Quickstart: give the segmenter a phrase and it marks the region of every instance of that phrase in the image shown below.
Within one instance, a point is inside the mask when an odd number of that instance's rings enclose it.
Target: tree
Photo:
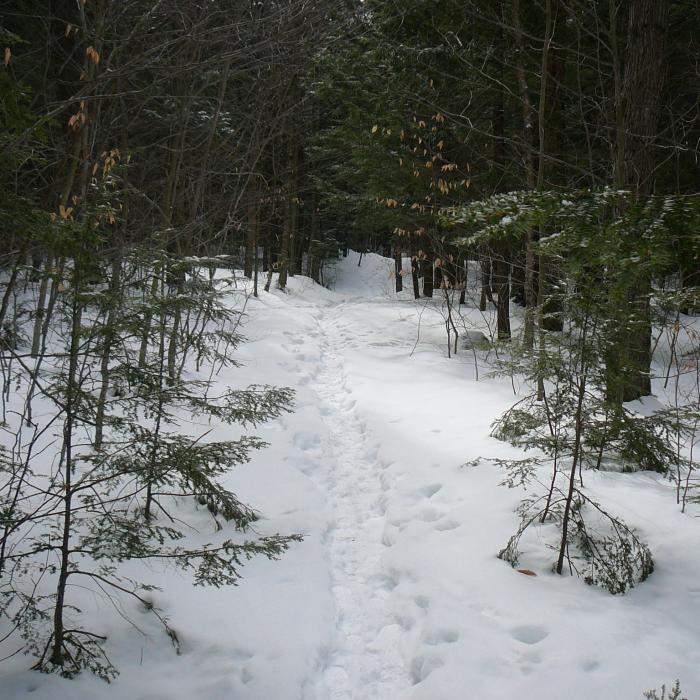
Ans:
[[[519,240],[524,229],[553,228],[558,234],[540,239],[536,251],[548,268],[557,261],[569,292],[564,298],[565,320],[562,334],[545,336],[536,357],[525,351],[502,363],[502,371],[524,376],[533,390],[495,422],[493,434],[528,450],[537,449],[539,457],[499,462],[510,471],[505,483],[515,486],[536,481],[536,468],[546,463],[552,470],[548,489],[525,499],[519,509],[521,524],[499,556],[515,566],[519,558],[518,544],[530,527],[552,521],[558,525],[559,541],[549,543],[558,553],[553,569],[560,575],[566,566],[590,583],[601,585],[613,593],[622,593],[648,576],[654,568],[651,553],[636,533],[587,495],[583,487],[583,467],[654,470],[664,473],[682,470],[689,475],[696,469],[691,452],[698,415],[696,401],[657,410],[647,417],[609,400],[609,355],[623,329],[635,328],[637,309],[623,302],[629,289],[637,278],[661,278],[678,267],[680,243],[687,235],[695,236],[700,199],[681,196],[653,197],[642,202],[630,193],[624,199],[624,217],[612,206],[621,202],[619,190],[534,193],[528,191],[497,196],[451,212],[453,220],[473,232],[464,245],[487,241]],[[679,445],[685,445],[690,456],[680,453]],[[661,327],[669,321],[662,316],[657,321]],[[677,287],[670,295],[684,294]]]

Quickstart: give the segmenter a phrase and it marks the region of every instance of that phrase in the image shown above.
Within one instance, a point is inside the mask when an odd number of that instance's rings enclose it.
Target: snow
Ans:
[[[301,276],[290,278],[287,292],[275,289],[247,302],[246,342],[236,353],[244,368],[223,370],[221,386],[268,383],[296,389],[296,411],[254,431],[271,445],[229,476],[226,484],[263,514],[256,527],[261,534],[299,532],[306,537],[275,562],[255,558],[244,567],[240,586],[218,590],[192,587],[189,576],[171,568],[132,571],[163,587],[151,595],[181,638],[180,657],[151,618],[123,600],[123,610],[138,630],[91,592],[82,594],[81,606],[94,627],[108,635],[108,653],[122,673],[111,685],[85,674],[73,681],[28,671],[29,658],[17,656],[0,664],[1,697],[13,700],[31,693],[34,700],[192,700],[459,700],[641,698],[644,690],[678,679],[690,700],[700,688],[700,573],[698,508],[692,505],[683,515],[675,502],[673,485],[656,474],[586,473],[588,491],[641,532],[655,556],[656,569],[648,581],[621,597],[550,572],[551,552],[534,546],[524,552],[522,565],[538,575],[525,576],[495,557],[518,525],[514,509],[524,493],[498,485],[504,476],[488,458],[521,457],[521,452],[488,436],[492,421],[515,401],[511,380],[488,378],[483,355],[464,349],[448,360],[439,298],[414,302],[410,290],[394,295],[393,261],[376,255],[351,253],[337,264],[332,292]],[[490,335],[489,320],[470,307],[471,333]],[[230,437],[231,428],[220,428],[216,439]],[[486,458],[475,467],[466,464],[479,457]]]

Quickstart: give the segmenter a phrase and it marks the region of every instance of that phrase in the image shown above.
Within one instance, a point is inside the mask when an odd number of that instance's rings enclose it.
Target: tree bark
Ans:
[[[639,198],[643,199],[653,194],[655,187],[655,171],[657,159],[654,149],[659,130],[663,93],[667,75],[666,58],[666,37],[668,29],[670,0],[636,0],[630,4],[627,31],[627,48],[622,90],[625,102],[623,135],[618,136],[616,177]],[[619,367],[615,367],[616,360],[612,361],[613,382],[618,386],[610,392],[615,401],[631,401],[651,393],[651,312],[650,303],[652,291],[651,280],[648,275],[642,273],[631,285],[628,294],[631,316],[631,331],[620,338],[618,343]],[[624,158],[622,164],[618,149],[624,149]]]
[[[492,276],[493,288],[497,296],[497,332],[499,340],[509,340],[511,337],[511,331],[509,310],[510,298],[509,271],[510,266],[507,260],[502,255],[497,255],[493,258],[492,267]]]
[[[414,297],[416,299],[420,298],[419,274],[419,263],[417,253],[411,257],[411,263],[412,283],[413,287]]]
[[[248,209],[248,217],[246,235],[245,255],[244,266],[244,276],[249,279],[253,277],[254,260],[257,255],[256,246],[258,222],[258,194],[254,176],[251,180],[251,190],[249,194]]]
[[[59,549],[60,560],[54,608],[52,646],[49,662],[57,666],[63,666],[65,659],[65,629],[64,620],[66,587],[70,573],[70,542],[73,526],[73,509],[72,500],[74,494],[72,480],[74,466],[73,461],[73,447],[74,431],[77,414],[78,393],[79,389],[78,373],[80,338],[80,332],[82,320],[82,305],[78,298],[81,288],[79,264],[76,260],[76,268],[73,279],[70,352],[66,391],[64,428],[63,433],[63,453],[64,457],[62,490],[63,500],[61,519],[61,543]]]
[[[402,266],[402,257],[401,248],[396,244],[394,248],[395,286],[395,290],[397,293],[402,291],[403,287]]]
[[[536,185],[535,173],[533,164],[534,144],[534,121],[535,113],[532,103],[525,70],[524,57],[526,53],[520,16],[520,0],[513,0],[511,7],[511,14],[516,50],[516,75],[522,108],[522,120],[526,183],[527,189],[534,190]],[[536,295],[534,279],[535,271],[534,237],[530,229],[523,237],[523,243],[525,250],[525,262],[524,281],[526,310],[523,337],[525,347],[531,348],[534,341],[534,310],[536,303]]]

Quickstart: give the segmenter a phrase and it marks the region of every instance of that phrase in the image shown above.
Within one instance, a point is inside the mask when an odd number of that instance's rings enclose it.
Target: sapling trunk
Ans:
[[[267,280],[265,280],[265,286],[264,288],[266,292],[270,292],[270,284],[272,284],[272,265],[271,263],[267,272]]]
[[[19,269],[19,263],[23,254],[19,253],[11,272],[0,306],[0,329],[4,322],[12,295],[15,287]]]
[[[52,276],[51,285],[51,289],[41,331],[41,348],[40,353],[44,355],[48,339],[48,335],[53,313],[58,295],[62,288],[61,282],[65,267],[65,257],[59,258],[55,273]]]
[[[41,331],[45,314],[45,307],[48,288],[49,276],[52,264],[52,257],[50,254],[45,261],[44,273],[41,277],[33,327],[31,353],[32,357],[37,357],[39,353],[41,341]]]
[[[167,361],[167,381],[169,386],[173,386],[177,380],[176,371],[176,359],[179,337],[181,330],[181,326],[182,314],[180,297],[184,290],[184,272],[179,277],[176,289],[175,310],[173,315],[172,328],[168,344]]]
[[[253,288],[253,293],[256,298],[258,297],[258,266],[259,268],[258,259],[258,226],[256,225],[253,242],[253,279],[254,283]]]
[[[257,249],[258,205],[258,197],[255,178],[253,177],[251,181],[251,191],[249,195],[248,208],[248,218],[245,242],[244,276],[248,278],[252,278],[254,273],[254,261],[256,257]]]
[[[690,447],[688,459],[688,464],[681,502],[681,512],[685,513],[686,506],[688,502],[689,491],[691,486],[691,480],[694,470],[694,449],[697,441],[696,434],[697,436],[698,426],[700,421],[696,420],[693,425],[693,428],[690,435]]]
[[[161,424],[162,423],[164,403],[164,377],[166,369],[166,350],[165,346],[166,324],[165,312],[163,310],[160,315],[159,332],[158,361],[158,384],[157,388],[158,394],[151,452],[147,469],[146,499],[144,509],[144,517],[148,520],[152,518],[153,489],[157,463]]]
[[[451,292],[444,283],[442,289],[444,294],[447,312],[445,320],[445,324],[447,339],[448,358],[451,357],[451,334],[454,333],[454,354],[457,354],[459,334],[453,319],[452,310],[452,299]]]
[[[557,434],[552,419],[548,401],[545,393],[543,393],[542,399],[544,403],[546,412],[550,435],[554,440],[553,467],[552,476],[544,510],[543,510],[540,522],[544,523],[549,514],[553,495],[558,474],[558,470],[559,448],[557,439]]]
[[[577,406],[575,414],[575,435],[571,469],[569,475],[568,490],[566,498],[562,523],[561,541],[556,569],[557,574],[562,573],[568,540],[568,528],[575,489],[575,480],[580,458],[583,433],[583,403],[587,386],[587,359],[582,354],[581,363],[581,372],[578,385]],[[585,352],[587,337],[587,318],[583,326],[581,341],[582,352]]]
[[[77,413],[78,393],[78,356],[80,344],[80,333],[82,318],[82,306],[79,297],[81,291],[80,264],[76,259],[76,268],[74,274],[72,296],[70,348],[65,405],[65,419],[63,437],[63,501],[61,535],[61,544],[59,550],[60,562],[56,592],[53,622],[52,646],[49,661],[56,666],[62,666],[65,660],[65,629],[64,624],[65,594],[70,571],[70,540],[72,532],[73,508],[72,499],[74,494],[72,480],[74,466],[73,453],[73,435]]]
[[[544,379],[546,360],[546,343],[543,319],[545,302],[545,272],[543,256],[539,256],[539,269],[538,284],[537,307],[537,314],[538,320],[537,324],[538,336],[538,361],[537,384],[537,401],[543,401],[545,396]]]
[[[102,448],[105,409],[110,383],[110,373],[109,364],[115,336],[115,326],[118,309],[117,299],[121,292],[121,259],[116,252],[112,260],[112,273],[109,292],[109,310],[105,322],[105,326],[100,364],[101,385],[96,407],[94,448],[98,450]]]
[[[53,312],[58,295],[61,288],[61,281],[65,264],[65,259],[61,258],[58,263],[57,269],[53,278],[49,295],[49,299],[44,316],[41,332],[41,342],[35,365],[33,370],[25,404],[25,422],[28,426],[32,424],[32,414],[33,398],[41,368],[46,352],[46,348],[48,341],[49,327],[53,316]]]
[[[151,281],[150,293],[144,295],[143,304],[144,302],[144,315],[138,365],[141,370],[145,367],[147,355],[152,317],[152,311],[151,302],[156,297],[158,290],[159,273],[157,265]]]

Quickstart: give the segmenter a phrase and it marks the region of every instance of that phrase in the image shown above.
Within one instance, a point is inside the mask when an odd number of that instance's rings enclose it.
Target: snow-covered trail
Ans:
[[[275,562],[259,557],[247,562],[237,589],[193,587],[190,572],[133,565],[125,573],[163,588],[152,596],[181,638],[182,656],[175,655],[167,635],[138,607],[123,605],[134,626],[96,597],[81,600],[92,628],[107,636],[110,655],[123,674],[110,685],[86,673],[74,681],[30,672],[26,658],[15,655],[0,677],[2,699],[67,700],[381,700],[501,700],[515,698],[561,700],[563,687],[568,700],[641,700],[643,691],[680,678],[684,696],[697,700],[700,683],[700,558],[688,555],[697,550],[699,505],[681,514],[675,503],[672,484],[657,474],[588,473],[587,489],[641,532],[652,548],[658,567],[648,581],[623,596],[611,596],[580,581],[552,574],[547,531],[523,553],[522,565],[538,574],[524,577],[496,557],[517,526],[516,504],[531,493],[499,486],[504,474],[493,459],[522,457],[522,451],[490,437],[491,422],[513,404],[518,384],[489,374],[485,356],[481,355],[478,381],[474,354],[463,346],[448,360],[439,298],[414,301],[410,290],[395,294],[392,259],[352,254],[338,263],[332,291],[298,275],[289,279],[285,292],[274,287],[249,300],[244,342],[235,353],[243,367],[226,368],[217,376],[222,388],[267,384],[295,389],[294,411],[251,430],[269,445],[223,478],[225,485],[260,512],[255,534],[300,533],[305,537]],[[221,424],[210,435],[212,439],[234,439],[249,429]],[[488,332],[477,307],[462,307],[471,328]],[[211,520],[203,514],[202,533],[213,537]]]
[[[320,478],[332,510],[331,525],[326,538],[329,556],[333,597],[336,608],[336,627],[332,646],[325,661],[317,691],[319,700],[349,700],[361,697],[365,700],[384,700],[397,697],[409,684],[399,646],[402,629],[391,613],[390,599],[393,582],[384,572],[382,560],[384,550],[386,466],[378,457],[378,445],[373,443],[364,424],[357,418],[344,364],[343,349],[347,344],[349,329],[345,330],[342,320],[345,304],[323,310],[319,320],[321,344],[321,363],[314,388],[321,402],[320,410],[331,442],[328,451],[332,456]]]

